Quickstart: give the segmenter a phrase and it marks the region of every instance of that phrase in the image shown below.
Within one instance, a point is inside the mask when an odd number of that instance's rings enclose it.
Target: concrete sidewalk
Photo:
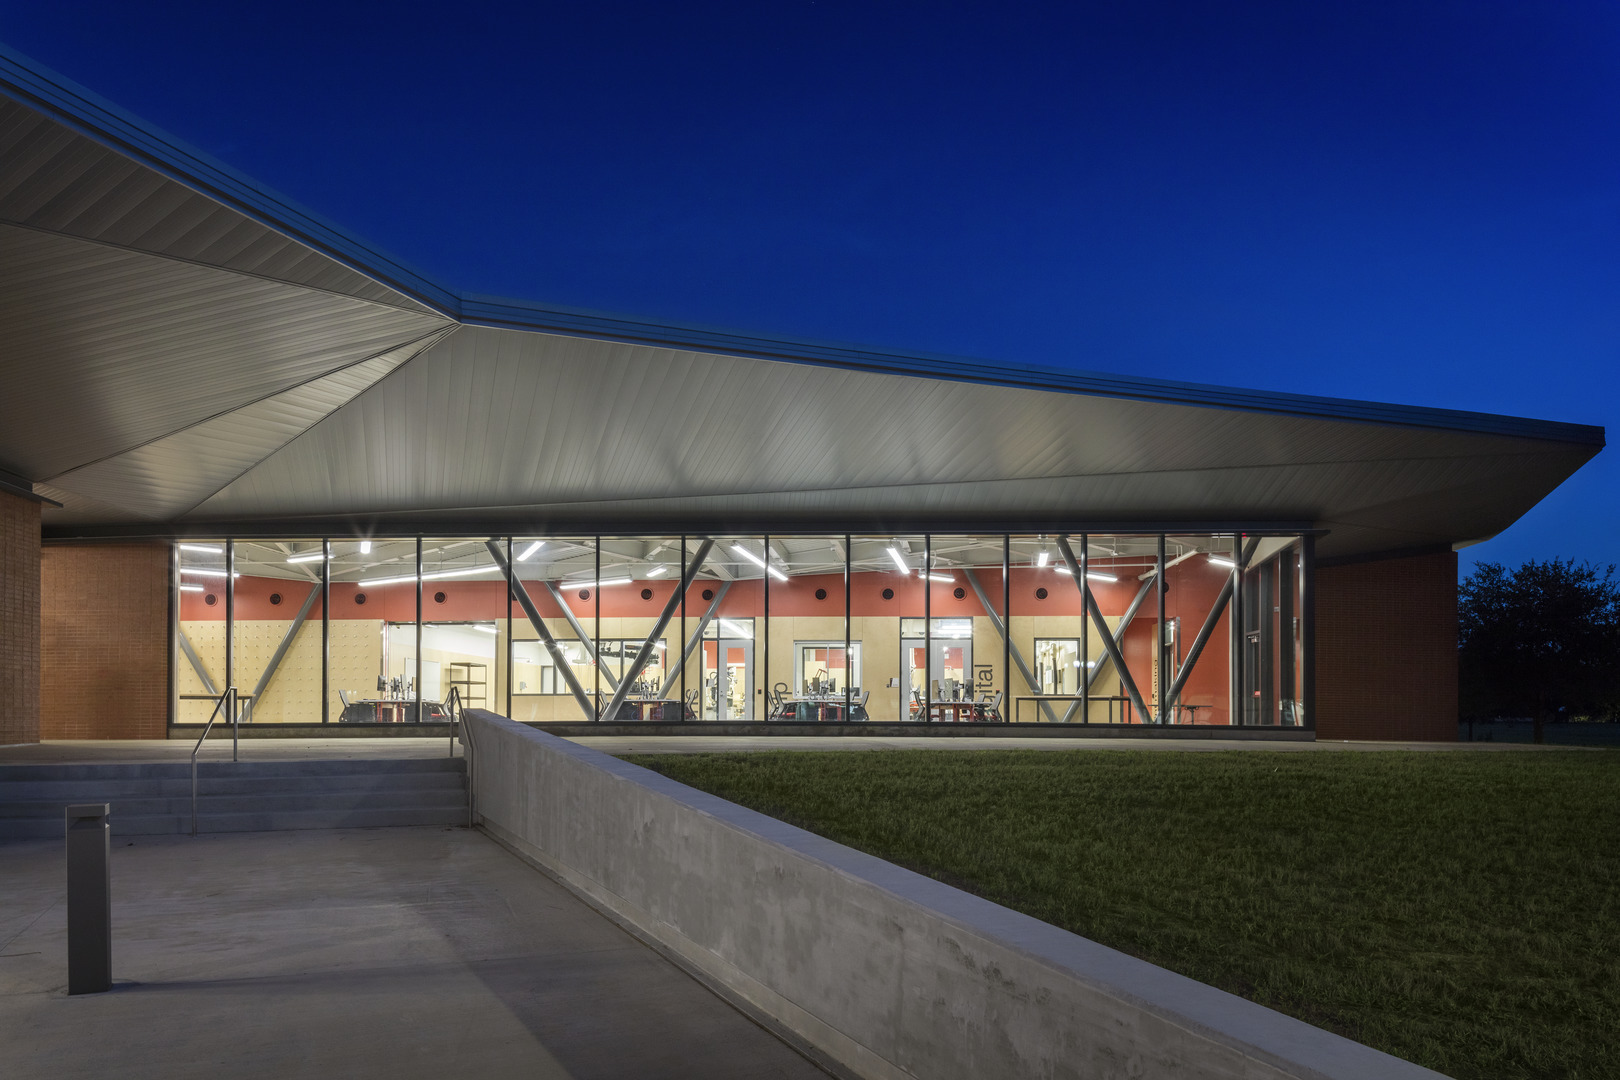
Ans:
[[[373,1077],[400,1080],[455,1077],[614,1078],[624,1077],[809,1078],[827,1075],[654,952],[486,837],[464,829],[400,828],[119,840],[113,850],[115,988],[108,994],[66,997],[63,844],[57,840],[0,843],[0,1072],[9,1078],[204,1078]]]

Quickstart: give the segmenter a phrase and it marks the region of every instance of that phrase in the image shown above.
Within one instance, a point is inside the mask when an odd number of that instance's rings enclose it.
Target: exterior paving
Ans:
[[[476,831],[439,828],[390,829],[122,838],[113,847],[114,990],[102,995],[66,997],[63,845],[60,840],[0,843],[0,1037],[7,1078],[372,1077],[393,1079],[521,1076],[550,1080],[620,1077],[809,1078],[827,1075],[622,929]]]

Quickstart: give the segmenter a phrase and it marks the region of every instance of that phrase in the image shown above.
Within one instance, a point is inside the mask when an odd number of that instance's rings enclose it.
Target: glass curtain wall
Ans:
[[[713,539],[683,598],[676,590],[707,541],[694,537],[189,540],[177,546],[176,721],[201,724],[226,685],[239,687],[246,723],[319,722],[325,716],[341,723],[409,722],[440,719],[452,687],[467,707],[486,707],[526,721],[595,721],[612,705],[615,720],[986,722],[1305,727],[1309,537],[1271,534],[1055,534],[726,536]],[[511,598],[501,565],[509,561],[523,600]]]
[[[232,645],[234,652],[233,670],[242,705],[243,723],[309,722],[320,718],[323,677],[322,652],[322,540],[276,541],[256,540],[234,542],[236,578]]]
[[[427,538],[423,542],[422,569],[422,620],[420,674],[423,721],[443,721],[452,688],[465,708],[504,709],[504,662],[506,621],[505,580],[495,555],[505,556],[505,539]]]
[[[766,581],[764,537],[755,536],[717,537],[700,567],[695,584],[702,584],[695,599],[704,613],[713,612],[705,621],[694,656],[699,718],[706,721],[729,722],[764,720],[767,713],[764,673],[766,643],[763,639]],[[689,559],[694,562],[703,542],[688,541]],[[695,598],[688,596],[689,614]]]
[[[926,645],[922,631],[927,602],[922,574],[927,566],[927,540],[921,535],[869,535],[851,537],[851,580],[850,637],[862,643],[862,677],[870,694],[865,705],[869,720],[879,722],[926,721]]]
[[[769,669],[766,674],[770,702],[767,718],[774,721],[823,722],[864,719],[870,689],[864,682],[862,641],[846,638],[846,542],[843,536],[771,536],[767,586],[770,611],[767,626]]]
[[[514,537],[512,547],[516,590],[511,603],[512,633],[512,718],[523,722],[594,720],[598,714],[599,672],[594,648],[599,618],[598,552],[596,538]]]
[[[682,574],[680,537],[601,538],[600,634],[596,645],[603,679],[604,708],[619,700],[610,717],[605,710],[602,718],[629,721],[678,721],[684,716],[678,689],[671,684],[681,647],[677,592]],[[666,610],[672,612],[668,620],[662,619]]]
[[[178,544],[177,607],[177,638],[176,723],[205,723],[233,673],[227,671],[227,609],[229,598],[229,579],[227,575],[227,540],[191,540]]]

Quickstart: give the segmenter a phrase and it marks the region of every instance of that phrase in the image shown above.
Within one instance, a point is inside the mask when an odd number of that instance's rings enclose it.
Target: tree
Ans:
[[[1620,711],[1620,587],[1613,564],[1602,571],[1588,563],[1554,559],[1543,562],[1532,560],[1510,572],[1498,563],[1480,563],[1459,587],[1459,668],[1463,713],[1470,716],[1531,715],[1534,720],[1534,742],[1542,742],[1544,721],[1552,714],[1613,716]]]

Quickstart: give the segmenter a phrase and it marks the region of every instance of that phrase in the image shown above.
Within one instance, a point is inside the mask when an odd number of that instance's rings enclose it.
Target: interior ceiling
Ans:
[[[782,533],[1028,527],[1035,523],[1291,523],[1327,530],[1318,551],[1330,557],[1466,542],[1499,533],[1602,448],[1602,430],[1489,418],[1459,427],[1389,406],[1390,419],[1357,418],[1354,402],[1269,408],[1266,395],[1221,391],[1252,406],[1034,386],[1028,371],[1004,384],[831,364],[809,347],[795,360],[645,343],[648,334],[576,334],[461,324],[276,229],[18,101],[0,101],[0,467],[58,503],[43,514],[49,536],[418,531],[647,532],[745,528]]]

